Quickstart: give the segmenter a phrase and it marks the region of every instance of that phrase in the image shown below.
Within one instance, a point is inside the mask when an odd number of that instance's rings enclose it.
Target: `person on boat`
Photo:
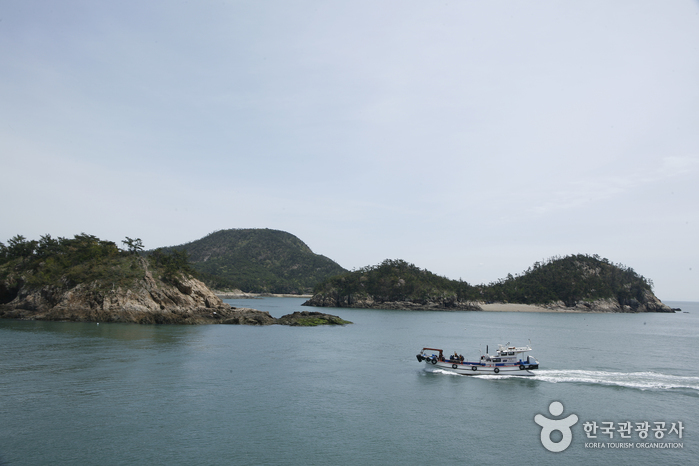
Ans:
[[[460,354],[459,357],[460,362],[463,363],[464,361],[464,356]]]

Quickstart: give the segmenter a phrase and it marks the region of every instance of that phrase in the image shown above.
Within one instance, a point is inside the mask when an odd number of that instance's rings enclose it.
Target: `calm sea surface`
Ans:
[[[391,464],[423,465],[458,464],[629,464],[695,464],[699,451],[699,303],[667,303],[689,312],[673,314],[577,314],[478,312],[421,312],[339,309],[324,310],[355,323],[344,327],[154,326],[107,324],[31,322],[0,320],[0,464],[21,465],[242,464]],[[468,377],[428,371],[414,357],[424,345],[477,358],[488,344],[492,353],[498,343],[527,344],[529,339],[542,368],[535,377]],[[540,440],[541,427],[533,421],[537,413],[556,420],[575,414],[579,420],[572,428],[572,444],[560,454],[547,451]],[[269,311],[275,318],[299,309],[303,299],[269,298],[226,301],[234,305]],[[597,422],[597,439],[588,439],[583,424]],[[556,417],[548,411],[553,400],[563,403],[564,413]],[[647,421],[651,427],[645,440],[635,424]],[[620,423],[632,422],[629,438],[621,438]],[[666,431],[653,431],[656,422],[665,422]],[[682,422],[682,438],[670,428]],[[557,443],[563,436],[555,431],[549,438]],[[675,448],[649,448],[658,444]]]

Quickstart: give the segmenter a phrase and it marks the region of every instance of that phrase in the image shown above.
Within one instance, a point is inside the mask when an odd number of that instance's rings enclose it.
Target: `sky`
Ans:
[[[662,301],[699,301],[699,0],[538,1],[312,1],[73,1],[0,0],[0,242],[19,234],[37,240],[43,235],[71,237],[82,232],[119,243],[126,237],[141,238],[146,249],[182,244],[226,228],[271,228],[293,233],[314,250],[350,270],[400,258],[440,275],[478,285],[521,273],[538,261],[573,254],[596,254],[629,267],[654,282],[654,292]]]

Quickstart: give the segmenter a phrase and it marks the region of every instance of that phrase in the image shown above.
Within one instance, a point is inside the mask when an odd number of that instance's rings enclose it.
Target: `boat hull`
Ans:
[[[433,363],[431,359],[426,359],[425,362],[427,370],[443,370],[463,375],[469,375],[473,376],[480,375],[497,375],[520,376],[531,376],[535,375],[532,370],[538,369],[538,365],[531,364],[509,365],[499,365],[491,364],[489,365],[477,363],[465,362],[436,361]]]

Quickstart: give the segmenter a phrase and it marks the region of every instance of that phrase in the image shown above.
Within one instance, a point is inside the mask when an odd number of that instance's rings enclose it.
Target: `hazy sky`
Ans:
[[[83,232],[120,243],[125,236],[140,237],[147,248],[181,244],[227,228],[269,228],[287,231],[349,270],[399,258],[441,275],[478,285],[524,271],[537,260],[577,253],[598,254],[652,279],[660,300],[699,300],[699,2],[687,0],[576,1],[214,1],[62,1],[0,0],[0,242],[19,234],[35,240],[43,234],[68,237]]]

